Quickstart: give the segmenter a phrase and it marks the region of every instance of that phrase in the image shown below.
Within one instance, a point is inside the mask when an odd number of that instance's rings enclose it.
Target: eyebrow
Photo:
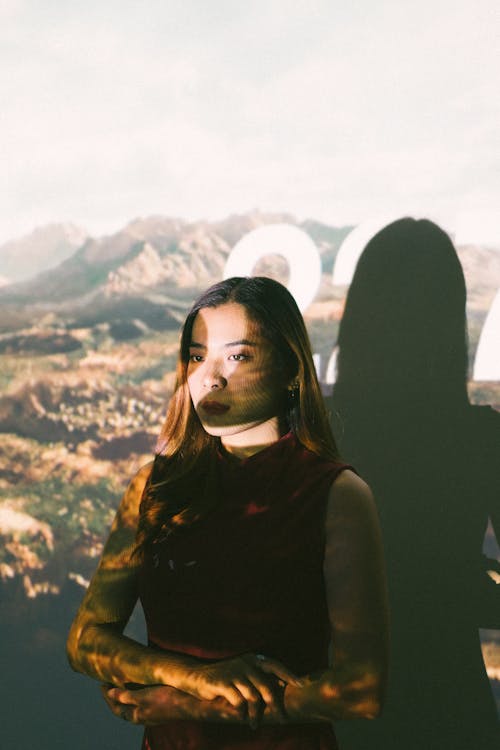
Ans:
[[[254,347],[258,345],[257,342],[253,342],[247,339],[243,339],[235,341],[226,343],[223,348],[228,348],[239,345],[243,345],[250,346]],[[194,341],[189,344],[190,348],[206,349],[206,346],[200,343]]]

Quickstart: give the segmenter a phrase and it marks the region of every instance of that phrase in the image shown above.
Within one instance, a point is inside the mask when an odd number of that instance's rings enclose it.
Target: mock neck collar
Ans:
[[[268,459],[275,459],[286,453],[298,443],[294,433],[290,430],[277,440],[261,448],[251,455],[245,458],[239,458],[225,449],[220,440],[217,450],[217,454],[221,463],[231,465],[237,467],[245,467],[249,465],[255,466]]]

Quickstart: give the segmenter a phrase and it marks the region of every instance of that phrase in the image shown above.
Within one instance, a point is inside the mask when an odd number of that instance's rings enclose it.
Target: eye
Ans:
[[[241,353],[235,353],[230,355],[229,355],[228,359],[232,361],[244,361],[249,359],[249,356],[245,354]]]
[[[199,354],[191,354],[189,357],[189,361],[194,363],[198,363],[203,361],[203,356]]]

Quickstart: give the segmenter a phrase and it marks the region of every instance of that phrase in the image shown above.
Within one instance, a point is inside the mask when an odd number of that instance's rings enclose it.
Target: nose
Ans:
[[[227,384],[227,380],[223,375],[219,366],[215,363],[212,365],[208,365],[203,378],[203,385],[206,390],[214,390],[223,389]]]

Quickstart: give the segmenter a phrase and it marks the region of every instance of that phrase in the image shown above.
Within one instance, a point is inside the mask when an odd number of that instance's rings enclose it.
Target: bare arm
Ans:
[[[139,560],[133,556],[140,501],[152,465],[148,465],[140,470],[131,482],[122,499],[111,529],[101,560],[72,625],[67,642],[67,653],[72,668],[99,680],[121,686],[131,683],[146,685],[167,684],[176,665],[173,657],[138,643],[123,635],[123,631],[138,598],[137,588]]]
[[[327,511],[324,573],[327,599],[332,633],[332,663],[329,669],[317,675],[310,675],[302,688],[287,684],[285,695],[285,707],[291,718],[331,720],[349,718],[374,718],[380,713],[383,702],[387,672],[388,648],[388,616],[384,561],[378,520],[372,493],[366,483],[351,471],[345,470],[332,485]]]
[[[199,713],[200,702],[211,703],[212,699],[223,697],[235,713],[251,723],[257,721],[264,705],[272,706],[278,715],[281,709],[277,679],[295,682],[295,677],[284,665],[270,658],[263,666],[256,655],[248,654],[208,664],[188,655],[155,649],[141,644],[123,635],[123,631],[138,598],[138,579],[140,560],[134,555],[140,502],[151,468],[149,464],[139,471],[125,493],[117,513],[99,565],[79,609],[70,631],[67,644],[68,657],[72,668],[109,685],[125,688],[131,685],[150,686],[171,686],[164,694],[173,696],[172,688],[179,689],[177,707],[183,697],[194,699],[182,706],[183,713]]]
[[[285,717],[272,705],[262,706],[264,713],[257,718],[265,723],[317,721],[359,717],[371,718],[379,714],[384,694],[387,656],[387,609],[383,558],[377,517],[371,492],[365,483],[351,471],[345,471],[333,485],[329,499],[326,522],[326,542],[324,566],[325,583],[332,632],[333,654],[331,667],[321,673],[307,676],[298,685],[289,680],[284,688]],[[105,695],[114,713],[137,723],[153,724],[175,718],[194,718],[207,721],[247,722],[247,718],[222,699],[211,701],[199,701],[178,691],[160,687],[136,691],[113,690]]]

